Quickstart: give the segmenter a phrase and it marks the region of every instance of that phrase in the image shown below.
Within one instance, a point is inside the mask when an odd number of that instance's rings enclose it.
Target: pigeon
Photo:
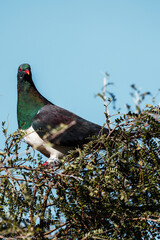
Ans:
[[[24,133],[24,140],[33,148],[37,150],[47,157],[49,159],[42,165],[50,165],[54,166],[58,165],[61,161],[60,159],[70,151],[78,147],[82,148],[84,144],[88,143],[93,136],[97,136],[101,129],[105,135],[109,133],[107,128],[102,128],[101,126],[84,119],[75,114],[52,103],[45,98],[40,93],[37,89],[32,79],[31,66],[27,64],[21,64],[18,69],[17,80],[18,95],[17,108],[17,112],[18,126]]]

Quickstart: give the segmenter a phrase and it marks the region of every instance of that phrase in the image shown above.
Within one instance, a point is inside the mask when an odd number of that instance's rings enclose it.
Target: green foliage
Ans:
[[[108,120],[109,132],[108,136],[100,134],[87,144],[81,149],[77,149],[64,158],[61,166],[54,168],[43,168],[41,164],[41,158],[39,155],[35,157],[28,146],[25,153],[20,153],[23,134],[18,131],[11,135],[7,136],[7,130],[4,123],[2,128],[5,138],[5,148],[0,153],[0,238],[9,239],[81,239],[86,240],[97,239],[154,239],[160,236],[160,213],[159,209],[160,203],[160,133],[159,108],[149,105],[143,111],[139,109],[138,113],[129,112],[115,119],[114,125],[110,126],[110,120]]]

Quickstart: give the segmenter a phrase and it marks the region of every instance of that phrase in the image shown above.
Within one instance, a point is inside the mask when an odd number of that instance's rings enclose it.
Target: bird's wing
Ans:
[[[32,122],[32,126],[37,133],[38,133],[40,137],[49,142],[58,145],[72,147],[76,146],[80,146],[85,143],[89,141],[88,137],[90,136],[97,135],[101,129],[101,126],[98,125],[88,121],[66,110],[55,105],[49,104],[41,108],[41,109],[34,118]],[[103,132],[107,133],[107,129]]]

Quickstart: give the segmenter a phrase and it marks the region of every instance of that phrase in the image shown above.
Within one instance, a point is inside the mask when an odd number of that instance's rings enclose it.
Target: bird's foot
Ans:
[[[44,163],[41,165],[46,167],[47,166],[52,167],[56,167],[60,165],[61,164],[61,160],[57,158],[49,157],[51,158],[47,158],[49,159]]]

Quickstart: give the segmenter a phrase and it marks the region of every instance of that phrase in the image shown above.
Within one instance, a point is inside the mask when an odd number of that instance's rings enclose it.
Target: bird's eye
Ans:
[[[19,68],[19,71],[21,71],[21,68]]]

